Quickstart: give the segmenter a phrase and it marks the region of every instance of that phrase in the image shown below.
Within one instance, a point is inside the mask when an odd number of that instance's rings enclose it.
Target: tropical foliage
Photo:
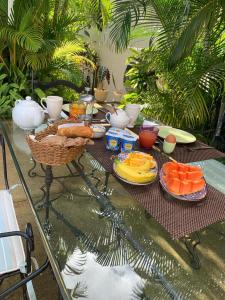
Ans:
[[[225,8],[224,1],[214,0],[190,0],[186,1],[170,0],[147,0],[139,1],[123,0],[114,2],[113,23],[111,29],[111,39],[118,50],[126,48],[129,44],[133,28],[141,27],[151,28],[150,43],[149,48],[133,55],[130,62],[132,66],[128,73],[129,83],[139,95],[143,102],[148,103],[148,109],[149,113],[172,125],[183,127],[191,127],[203,131],[218,126],[216,135],[220,133],[219,126],[221,122],[216,123],[220,114],[220,122],[224,113],[225,49],[224,45],[225,23]],[[143,89],[143,76],[145,77],[144,82],[149,86],[146,93]],[[145,60],[147,65],[142,69]]]
[[[0,79],[0,116],[9,116],[10,112],[11,102],[21,98],[21,94],[26,91],[27,86],[26,83],[26,75],[25,77],[22,73],[16,74],[21,77],[18,78],[18,83],[9,83],[7,82],[8,76],[7,74],[1,72]],[[2,71],[3,67],[3,63],[0,66],[0,71]]]
[[[89,0],[85,2],[78,0],[73,1],[69,0],[15,0],[13,6],[10,16],[8,18],[7,1],[0,1],[0,62],[2,65],[2,71],[7,75],[7,82],[19,84],[21,72],[26,78],[26,90],[31,91],[31,78],[38,81],[47,82],[56,79],[63,79],[68,80],[79,86],[84,85],[85,77],[95,69],[95,65],[97,58],[95,51],[89,47],[80,33],[88,30],[92,25],[101,30],[107,24],[110,18],[110,1],[104,0]],[[76,97],[70,92],[64,90],[66,96],[71,97]],[[11,98],[11,105],[15,99]],[[26,96],[23,92],[21,96]]]
[[[11,64],[14,68],[18,68],[23,71],[29,68],[34,71],[45,70],[48,72],[60,71],[62,76],[71,77],[78,73],[80,65],[87,63],[93,67],[92,62],[87,59],[83,54],[86,52],[84,44],[78,37],[79,24],[77,16],[69,12],[69,9],[65,11],[68,6],[68,1],[55,1],[45,0],[39,1],[35,0],[15,0],[12,12],[8,22],[4,21],[8,19],[2,10],[2,20],[0,30],[1,46],[1,56],[7,69]],[[9,57],[5,58],[7,53]]]

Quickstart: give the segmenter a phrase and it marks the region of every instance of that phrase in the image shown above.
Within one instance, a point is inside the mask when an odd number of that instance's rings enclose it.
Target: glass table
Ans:
[[[210,226],[194,234],[186,240],[172,240],[164,228],[145,211],[128,193],[116,178],[110,174],[87,152],[68,166],[52,167],[54,179],[51,185],[48,206],[43,200],[46,196],[46,189],[45,180],[46,166],[34,163],[28,146],[25,140],[25,132],[14,126],[10,120],[1,123],[1,131],[7,143],[19,176],[37,222],[49,260],[61,292],[63,299],[121,300],[140,299],[225,299],[225,221]],[[218,185],[218,179],[212,180],[212,170],[215,166],[215,172],[225,172],[225,160],[211,160],[204,163],[204,169],[212,184]],[[220,190],[225,192],[225,184],[222,179],[219,183]]]

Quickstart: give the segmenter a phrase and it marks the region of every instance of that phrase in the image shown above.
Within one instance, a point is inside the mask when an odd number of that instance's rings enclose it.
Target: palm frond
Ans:
[[[216,97],[218,93],[218,90],[222,90],[224,86],[225,74],[225,62],[219,62],[211,65],[206,69],[204,74],[201,77],[199,81],[199,84],[200,88],[209,94],[213,97]]]
[[[131,297],[131,300],[149,300],[149,297],[146,296],[145,291],[145,285],[147,285],[143,282],[139,282],[133,289]]]
[[[212,28],[218,20],[220,15],[220,10],[218,6],[218,0],[211,0],[206,3],[195,12],[195,14],[191,16],[190,20],[188,19],[185,27],[180,36],[177,40],[171,52],[168,63],[170,67],[173,67],[189,54],[190,54],[197,40],[206,28],[210,26]]]
[[[131,1],[133,0],[123,0],[119,1],[113,1],[113,16],[110,34],[111,41],[115,44],[116,50],[123,50],[128,46],[132,28],[137,25],[140,18],[144,18],[146,14],[146,9],[148,2],[147,0]]]
[[[43,51],[35,53],[31,52],[27,52],[25,56],[24,57],[24,62],[27,66],[32,68],[35,72],[36,71],[43,69],[46,69],[51,62],[52,60],[52,55],[48,52]]]
[[[61,47],[56,48],[54,54],[54,58],[66,57],[69,56],[79,54],[83,52],[85,52],[85,50],[84,46],[80,43],[73,41],[68,41],[64,43],[60,46]]]
[[[0,39],[7,40],[13,45],[14,43],[27,50],[32,51],[37,51],[40,49],[42,42],[42,38],[39,32],[33,28],[30,27],[23,31],[17,31],[9,26],[7,26],[0,30]]]
[[[81,42],[72,41],[68,41],[68,42],[63,43],[60,47],[56,48],[53,57],[53,59],[65,59],[68,63],[69,61],[72,63],[76,64],[78,68],[78,66],[83,66],[86,64],[90,66],[90,67],[94,69],[95,67],[94,63],[84,55],[86,52],[86,50],[84,46]]]
[[[90,0],[90,5],[89,12],[91,15],[91,17],[99,30],[102,31],[103,27],[105,27],[109,22],[111,18],[111,13],[112,5],[110,0]]]

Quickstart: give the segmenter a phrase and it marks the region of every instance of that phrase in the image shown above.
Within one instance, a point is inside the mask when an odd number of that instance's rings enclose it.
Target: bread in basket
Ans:
[[[36,134],[33,139],[30,135],[26,137],[27,142],[31,150],[34,159],[38,162],[44,164],[53,166],[57,166],[69,163],[77,157],[81,155],[85,148],[85,145],[77,146],[66,147],[63,145],[53,145],[46,142],[46,143],[41,142],[41,140],[50,135],[56,135],[58,130],[58,126],[64,124],[68,123],[68,121],[61,121],[51,125],[42,131]]]

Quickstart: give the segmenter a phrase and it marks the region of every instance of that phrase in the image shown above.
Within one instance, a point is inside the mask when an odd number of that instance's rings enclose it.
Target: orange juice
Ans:
[[[77,102],[70,104],[70,117],[76,117],[80,115],[85,115],[86,113],[86,107],[84,103],[83,102],[79,103],[81,102]]]

